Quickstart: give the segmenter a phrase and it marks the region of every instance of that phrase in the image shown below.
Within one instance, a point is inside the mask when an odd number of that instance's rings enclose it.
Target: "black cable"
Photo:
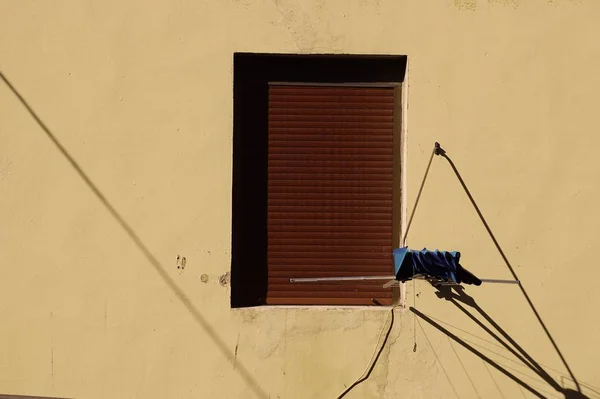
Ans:
[[[385,347],[392,330],[394,322],[394,310],[393,308],[390,310],[391,314],[391,321],[382,344],[367,370],[364,374],[336,398],[340,399],[342,398],[358,385],[367,379],[368,379]]]
[[[355,387],[367,379],[370,375],[375,366],[380,355],[385,347],[394,323],[394,311],[392,308],[391,313],[391,322],[383,342],[380,348],[368,369],[366,373],[357,380],[343,392],[339,395],[337,399],[341,399],[342,398]],[[406,230],[402,239],[402,245],[406,245],[405,242],[414,217],[430,169],[434,155],[439,155],[440,148],[438,143],[436,143],[432,152],[425,171],[423,179],[420,186],[414,206],[412,210]],[[415,325],[414,330],[415,335],[414,340],[414,346],[413,351],[416,351],[416,316],[414,316]]]

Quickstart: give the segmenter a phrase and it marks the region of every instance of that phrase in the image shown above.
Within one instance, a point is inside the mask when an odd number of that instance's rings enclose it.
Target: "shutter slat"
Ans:
[[[381,154],[376,154],[372,151],[367,154],[351,149],[344,149],[342,153],[342,149],[338,149],[336,153],[328,152],[319,152],[314,148],[312,152],[306,153],[293,153],[281,151],[277,152],[275,149],[271,148],[269,157],[269,161],[274,161],[283,160],[288,161],[299,160],[304,162],[321,161],[347,162],[350,164],[354,162],[375,162],[388,161],[391,157],[389,151]]]
[[[371,133],[375,135],[387,134],[391,129],[388,127],[383,127],[379,128],[375,127],[367,128],[354,125],[346,126],[342,128],[322,128],[318,126],[306,127],[298,127],[292,128],[282,123],[281,126],[270,126],[270,133],[275,134],[302,134],[311,133],[317,136],[324,135],[351,135]]]
[[[362,187],[332,187],[323,186],[319,187],[296,187],[293,192],[287,187],[269,187],[268,192],[271,199],[286,198],[290,198],[294,197],[298,200],[327,198],[332,200],[347,199],[387,199],[389,193],[392,189],[388,187],[376,188],[378,187],[371,187],[366,190]],[[329,194],[325,197],[321,194]],[[351,198],[346,196],[351,194]]]
[[[333,149],[325,147],[285,147],[269,146],[269,153],[275,155],[286,155],[303,154],[323,157],[325,154],[325,159],[332,157],[339,159],[346,159],[351,160],[355,159],[376,160],[389,160],[392,156],[392,148],[386,148],[370,147],[370,151],[367,153],[364,147],[357,145],[354,147],[337,147]],[[280,159],[291,159],[286,157],[281,157]],[[271,159],[279,159],[275,157]]]
[[[350,209],[336,208],[332,207],[328,208],[323,207],[319,209],[307,209],[300,206],[294,208],[290,207],[276,207],[272,207],[278,209],[268,212],[268,218],[274,221],[288,220],[292,218],[302,223],[312,220],[326,221],[332,221],[332,223],[341,222],[370,220],[383,223],[392,217],[392,213],[383,212],[379,212],[375,209],[371,208],[366,208],[362,210],[353,211]]]
[[[324,257],[320,254],[326,253],[334,257],[338,257],[340,252],[344,254],[342,255],[347,257],[350,253],[366,255],[361,253],[372,254],[378,254],[377,258],[387,258],[389,257],[380,253],[390,248],[381,246],[369,245],[371,246],[363,245],[341,245],[337,246],[319,245],[309,245],[295,244],[291,245],[279,244],[269,244],[269,250],[276,258],[279,255],[285,256],[291,252],[295,252],[301,256],[305,255],[310,257],[317,256]],[[348,247],[351,247],[352,252],[348,252]]]
[[[374,299],[382,305],[387,306],[392,304],[391,293],[388,297],[378,296],[377,298],[319,298],[315,297],[311,298],[299,298],[290,296],[286,298],[272,297],[267,297],[267,303],[271,305],[288,305],[292,304],[297,305],[329,305],[352,306],[370,306],[374,305]]]
[[[301,167],[308,168],[325,168],[334,167],[339,171],[340,167],[347,168],[392,168],[394,164],[390,161],[365,160],[332,159],[314,160],[307,161],[306,159],[293,159],[281,160],[273,159],[268,162],[269,168]]]
[[[270,267],[268,272],[282,270],[292,271],[292,266],[298,267],[298,270],[305,270],[311,265],[325,268],[331,266],[345,266],[350,271],[360,270],[362,274],[369,273],[377,267],[382,266],[388,273],[390,270],[390,262],[391,258],[374,258],[364,254],[354,254],[354,258],[348,258],[341,256],[325,258],[319,258],[317,253],[312,256],[298,257],[294,256],[284,257],[274,257],[270,256],[267,262]],[[340,267],[339,271],[344,271]]]
[[[271,231],[268,236],[270,243],[279,243],[292,241],[296,243],[309,242],[322,242],[324,238],[329,242],[336,244],[338,239],[344,239],[345,244],[352,245],[354,241],[367,242],[374,242],[378,243],[381,239],[385,239],[388,237],[388,233],[375,230],[368,231],[354,232],[356,231],[344,232],[329,230],[325,232],[313,231],[308,231],[308,232],[300,230],[294,231]]]
[[[344,128],[349,123],[345,121],[326,121],[328,122],[306,120],[308,121],[278,121],[269,119],[268,124],[269,128],[284,128],[288,129],[297,128]],[[393,122],[391,117],[389,122],[354,121],[352,123],[352,127],[355,129],[371,129],[376,128],[391,131],[393,128]]]
[[[388,185],[391,183],[392,178],[392,174],[374,173],[365,174],[361,173],[352,173],[348,171],[344,173],[335,174],[331,173],[289,173],[275,172],[271,174],[270,181],[274,183],[280,180],[287,181],[283,184],[290,185],[286,182],[290,180],[295,180],[297,185],[298,184],[306,185],[317,184],[323,185],[322,181],[331,182],[328,184],[340,184],[349,185],[349,182],[357,182],[356,185],[361,185],[366,184],[362,181],[367,181],[367,186]]]
[[[283,179],[278,176],[274,179],[269,179],[269,187],[285,187],[292,192],[300,187],[353,187],[367,191],[369,189],[375,187],[385,188],[391,193],[392,190],[390,178],[389,176],[383,176],[377,179],[372,177],[368,180],[363,180],[360,175],[355,175],[352,180],[343,180],[339,179],[339,176],[328,179],[324,178],[310,180],[307,175],[305,180],[300,180],[300,176]]]
[[[333,259],[339,259],[340,257],[361,258],[368,258],[369,260],[390,259],[392,258],[391,253],[387,254],[382,251],[376,251],[363,252],[356,250],[353,248],[348,248],[353,252],[347,251],[341,254],[336,251],[315,251],[307,252],[296,250],[291,250],[280,252],[273,248],[269,247],[269,262],[272,261],[275,263],[279,260],[276,258],[282,258],[288,261],[290,256],[292,253],[296,260],[305,259],[318,259],[322,260]]]
[[[271,114],[268,121],[274,126],[278,125],[278,122],[282,122],[281,125],[285,125],[285,127],[289,127],[288,124],[297,122],[315,124],[331,123],[332,122],[346,123],[350,122],[357,123],[381,123],[383,127],[389,125],[390,116],[386,115],[373,115],[371,114],[357,115],[357,113],[351,114],[348,112],[342,115],[336,114],[337,115],[317,114],[296,114],[292,115],[281,112],[281,114]]]
[[[388,134],[378,133],[365,134],[364,132],[359,132],[363,134],[349,134],[349,132],[345,132],[345,134],[339,133],[308,134],[301,132],[295,132],[278,133],[272,134],[270,142],[289,141],[296,142],[297,145],[302,145],[303,142],[310,141],[321,141],[342,140],[346,140],[354,142],[375,142],[392,143],[392,138]]]
[[[268,236],[267,259],[268,269],[267,304],[374,305],[372,298],[383,304],[391,304],[391,289],[383,289],[383,282],[359,281],[332,283],[289,283],[291,277],[316,277],[393,275],[392,254],[392,225],[394,94],[393,88],[383,88],[284,86],[269,86],[268,190],[267,226]]]
[[[269,218],[275,220],[288,220],[293,217],[296,220],[312,220],[316,219],[321,220],[360,220],[364,219],[373,220],[388,220],[392,215],[391,211],[381,210],[383,207],[374,208],[372,207],[364,207],[362,210],[359,206],[354,209],[350,208],[345,209],[336,207],[322,208],[318,210],[313,210],[307,209],[301,205],[294,207],[287,207],[287,209],[281,209],[282,207],[271,207],[268,213]]]
[[[317,227],[325,226],[336,227],[346,227],[346,231],[356,231],[361,229],[355,227],[377,226],[380,227],[387,227],[391,235],[391,220],[373,220],[341,219],[281,219],[269,218],[269,223],[273,226],[294,226]],[[354,227],[351,230],[350,227]]]
[[[358,208],[357,205],[360,205],[374,207],[384,207],[391,206],[391,201],[384,199],[372,199],[366,198],[361,200],[357,199],[337,198],[329,199],[315,198],[311,199],[304,197],[302,199],[302,205],[299,205],[304,209],[308,208],[329,207],[336,207],[340,208],[343,207]],[[294,197],[288,198],[273,198],[268,201],[269,206],[274,208],[276,207],[297,206],[298,201],[297,193]]]
[[[329,97],[334,96],[380,96],[387,97],[391,95],[389,91],[382,91],[381,88],[371,87],[338,87],[330,86],[328,87],[324,86],[320,87],[308,86],[275,85],[271,87],[271,92],[274,96],[279,95],[292,95],[296,96],[300,95],[327,96]]]
[[[322,108],[301,108],[297,107],[293,108],[285,108],[270,108],[269,114],[273,116],[280,115],[292,116],[293,115],[330,115],[331,113],[330,108],[320,109]],[[364,108],[359,110],[361,115],[376,116],[389,116],[393,115],[393,109],[380,109],[376,108],[366,109]],[[356,115],[357,111],[356,109],[339,107],[334,109],[336,110],[336,115],[345,115],[352,116]]]
[[[364,168],[360,168],[348,167],[344,170],[334,167],[321,167],[307,166],[303,168],[296,166],[292,167],[270,167],[271,178],[277,178],[290,179],[288,178],[303,179],[322,178],[329,179],[345,179],[352,180],[353,176],[361,179],[366,177],[375,178],[384,178],[387,180],[392,178],[392,174],[389,172],[389,168],[380,168],[376,167]]]
[[[269,142],[269,148],[274,148],[286,150],[290,147],[297,149],[317,148],[322,149],[327,147],[345,149],[358,149],[362,150],[366,147],[376,149],[387,150],[390,148],[390,144],[385,142],[373,141],[321,141],[317,140],[311,141],[289,140],[273,140]],[[384,154],[390,151],[380,151]],[[335,153],[335,151],[329,150],[331,152]]]

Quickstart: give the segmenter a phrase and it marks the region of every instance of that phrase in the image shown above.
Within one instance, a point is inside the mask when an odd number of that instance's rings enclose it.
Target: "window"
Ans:
[[[406,57],[382,56],[310,56],[235,54],[234,59],[234,140],[232,266],[232,307],[264,305],[359,305],[392,304],[392,291],[378,282],[289,283],[291,277],[321,277],[393,274],[392,249],[399,241],[400,84],[405,76]]]

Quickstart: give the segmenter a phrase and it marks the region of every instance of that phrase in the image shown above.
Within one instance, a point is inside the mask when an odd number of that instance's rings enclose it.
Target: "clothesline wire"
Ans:
[[[415,201],[407,226],[406,230],[402,239],[402,245],[406,247],[406,239],[414,218],[416,210],[418,206],[429,172],[433,159],[435,154],[438,153],[439,145],[436,143],[430,157]],[[414,338],[413,352],[416,352],[417,346],[417,336],[416,338],[417,330],[416,325],[417,321],[417,317],[415,313],[413,313],[413,340]],[[416,286],[413,278],[413,305],[415,309],[417,308],[416,301]]]
[[[436,149],[434,152],[446,159],[449,163],[480,219],[503,260],[515,280],[519,281],[518,285],[527,302],[550,341],[574,382],[579,392],[582,392],[579,384],[562,353],[536,309],[532,301],[522,285],[517,275],[486,221],[456,167],[451,159],[447,155],[444,150],[440,148],[438,143],[436,143]]]
[[[438,143],[436,142],[425,171],[407,226],[406,230],[402,238],[402,246],[406,246],[406,239],[414,218],[432,162],[434,155],[439,155],[443,157],[448,161],[479,217],[500,254],[515,280],[519,281],[519,286],[525,298],[558,354],[576,385],[579,392],[582,392],[579,384],[558,347],[534,306],[531,300],[520,282],[515,272],[496,239],[456,167],[452,161]],[[390,313],[391,313],[392,320],[383,342],[364,374],[337,398],[340,399],[356,386],[368,378],[386,344],[394,322],[393,308]],[[416,312],[413,312],[413,318],[414,343],[413,352],[416,352],[417,345],[416,338],[416,325],[417,323]],[[413,302],[414,308],[416,311],[416,289],[414,279],[413,280]]]
[[[410,218],[401,244],[406,247],[406,239],[409,231],[426,181],[432,162],[433,156],[437,155],[441,156],[447,160],[474,208],[481,221],[507,267],[515,280],[519,281],[518,285],[527,302],[550,341],[574,382],[579,392],[581,392],[580,386],[562,353],[553,338],[519,279],[517,275],[486,221],[460,174],[453,162],[440,145],[436,142],[427,166]],[[414,346],[413,351],[416,351],[416,317],[415,315],[414,328]],[[416,310],[416,297],[414,279],[413,282],[413,303]]]

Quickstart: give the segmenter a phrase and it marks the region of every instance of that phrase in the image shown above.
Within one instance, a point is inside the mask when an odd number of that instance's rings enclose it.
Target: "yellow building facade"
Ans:
[[[600,3],[592,0],[368,0],[48,1],[3,0],[0,6],[0,394],[71,398],[337,398],[364,374],[367,378],[343,396],[347,398],[600,398],[600,333],[597,250],[600,234],[600,160],[594,152],[600,144],[596,106],[600,85]],[[232,307],[232,296],[246,283],[232,275],[232,231],[234,227],[234,59],[241,53],[406,57],[397,110],[403,147],[395,167],[401,171],[401,217],[394,229],[403,232],[413,206],[435,141],[439,141],[457,167],[524,290],[517,285],[485,284],[445,296],[424,281],[406,283],[405,306],[269,305]],[[435,156],[406,242],[410,247],[460,250],[466,268],[483,278],[514,279],[447,161]],[[242,257],[244,268],[265,267]]]

